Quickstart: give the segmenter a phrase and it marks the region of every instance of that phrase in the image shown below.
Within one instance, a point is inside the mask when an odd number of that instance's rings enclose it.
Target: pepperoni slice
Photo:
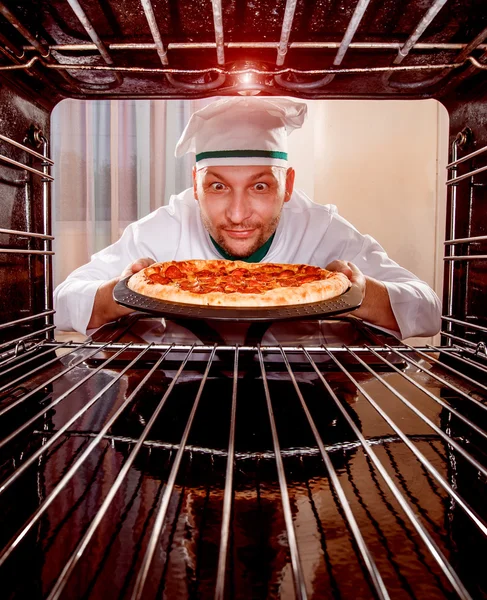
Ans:
[[[179,261],[178,265],[180,269],[181,269],[186,273],[193,273],[198,270],[196,266],[193,262],[189,261]]]
[[[163,277],[162,275],[155,273],[152,274],[148,276],[151,282],[163,285],[167,285],[172,281],[166,277]]]
[[[282,288],[283,287],[296,287],[300,285],[299,281],[294,277],[290,277],[285,279],[281,279],[279,282]]]
[[[181,272],[179,268],[173,265],[172,265],[167,268],[165,272],[165,276],[171,279],[181,279],[187,276]]]
[[[205,284],[207,285],[202,284],[196,293],[200,293],[219,292],[224,292],[223,287],[216,282],[215,283]]]
[[[200,288],[199,282],[195,281],[196,282],[192,282],[187,280],[185,281],[180,282],[179,287],[181,289],[185,291],[189,291],[191,292],[198,293]]]
[[[322,270],[318,267],[313,266],[309,265],[300,265],[299,269],[299,273],[301,274],[312,275],[312,274],[319,275],[321,271]]]
[[[251,275],[250,274],[249,270],[244,268],[239,268],[232,270],[229,274],[231,277],[240,278],[247,276]]]
[[[282,271],[277,275],[278,280],[279,279],[291,277],[294,277],[295,275],[294,271],[287,269],[286,269]]]

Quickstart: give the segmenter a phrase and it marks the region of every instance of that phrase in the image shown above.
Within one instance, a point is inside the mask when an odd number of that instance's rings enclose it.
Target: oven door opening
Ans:
[[[480,7],[455,0],[414,1],[392,8],[373,0],[333,7],[317,3],[220,2],[163,4],[145,0],[127,3],[39,2],[28,5],[0,1],[0,275],[3,293],[0,312],[0,573],[3,594],[9,598],[338,598],[487,598],[487,581],[483,560],[487,547],[487,373],[485,292],[487,284],[485,80],[486,16]],[[118,239],[128,224],[164,206],[171,195],[191,186],[191,160],[173,158],[174,147],[191,113],[218,97],[290,97],[308,104],[309,121],[290,138],[289,158],[297,172],[296,185],[318,204],[333,204],[355,227],[377,239],[392,258],[427,282],[442,300],[441,332],[434,337],[402,339],[351,315],[283,321],[237,322],[155,316],[139,311],[84,334],[54,328],[53,288],[92,254]]]

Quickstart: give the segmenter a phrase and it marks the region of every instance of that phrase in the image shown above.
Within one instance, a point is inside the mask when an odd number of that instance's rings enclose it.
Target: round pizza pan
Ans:
[[[256,321],[267,322],[285,320],[320,319],[349,312],[358,308],[362,301],[362,292],[357,286],[353,285],[344,293],[332,299],[316,302],[296,305],[267,307],[227,307],[196,305],[166,301],[153,298],[132,291],[127,285],[129,276],[118,282],[114,289],[113,296],[116,302],[126,307],[145,312],[170,319],[202,319],[226,321]]]

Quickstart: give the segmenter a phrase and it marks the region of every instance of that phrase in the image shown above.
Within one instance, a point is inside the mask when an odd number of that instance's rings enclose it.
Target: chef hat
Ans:
[[[194,152],[196,156],[196,167],[199,169],[210,166],[239,165],[273,165],[287,167],[287,135],[302,125],[306,116],[307,107],[305,103],[283,98],[230,97],[213,102],[192,115],[175,149],[175,156],[179,157],[188,152]]]

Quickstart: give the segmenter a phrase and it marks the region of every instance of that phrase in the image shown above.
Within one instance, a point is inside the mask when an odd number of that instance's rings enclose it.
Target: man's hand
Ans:
[[[88,329],[98,328],[104,324],[115,320],[135,311],[122,306],[115,302],[113,298],[113,290],[115,286],[120,280],[133,274],[149,266],[155,262],[152,258],[141,258],[127,266],[119,277],[103,282],[98,289],[95,298],[91,316],[87,328]]]
[[[365,297],[366,291],[367,279],[359,269],[353,263],[341,260],[335,260],[327,265],[326,270],[340,272],[346,275],[352,284],[354,284],[359,287],[362,292],[363,297]]]
[[[363,296],[363,300],[360,308],[350,313],[368,322],[394,331],[399,332],[399,327],[391,306],[388,292],[385,284],[373,278],[364,275],[357,266],[352,263],[341,260],[336,260],[327,265],[326,269],[330,271],[336,271],[344,273],[352,283],[356,285],[361,289]]]
[[[128,265],[124,270],[118,280],[120,280],[124,278],[132,275],[149,266],[155,262],[152,258],[146,257],[145,258],[141,258]]]

